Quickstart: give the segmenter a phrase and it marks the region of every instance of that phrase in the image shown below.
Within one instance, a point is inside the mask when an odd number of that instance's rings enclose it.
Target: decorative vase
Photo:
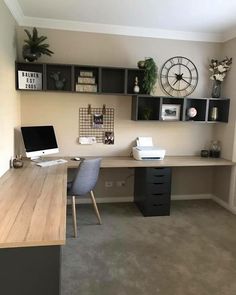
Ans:
[[[214,80],[213,84],[212,93],[212,97],[215,98],[219,98],[221,94],[221,81],[215,80]]]
[[[35,53],[31,52],[30,48],[29,48],[25,46],[24,45],[22,52],[23,57],[25,61],[29,62],[33,62],[37,60],[40,56],[42,54],[38,53]]]
[[[138,68],[143,69],[145,68],[145,60],[142,60],[138,61],[137,66],[138,64]]]
[[[209,156],[213,158],[219,158],[221,154],[221,146],[220,141],[216,140],[212,140],[210,146],[210,151]]]
[[[213,107],[210,111],[210,120],[213,121],[217,121],[218,117],[218,108],[217,107]]]

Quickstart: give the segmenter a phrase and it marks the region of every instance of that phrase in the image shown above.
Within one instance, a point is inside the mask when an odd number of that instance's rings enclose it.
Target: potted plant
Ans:
[[[47,38],[46,36],[38,36],[38,33],[37,28],[34,27],[32,33],[32,34],[26,29],[24,30],[26,33],[28,37],[29,38],[23,41],[27,44],[23,45],[22,52],[23,58],[27,61],[32,62],[36,60],[43,54],[50,56],[54,53],[50,50],[49,49],[49,44],[43,43]]]
[[[153,92],[157,79],[157,67],[153,58],[147,58],[143,61],[139,61],[138,64],[139,68],[143,68],[144,70],[143,89],[144,87],[145,92],[149,94],[152,92]]]

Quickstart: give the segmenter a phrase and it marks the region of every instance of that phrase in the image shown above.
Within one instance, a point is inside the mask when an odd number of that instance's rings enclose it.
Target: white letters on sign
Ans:
[[[20,71],[18,71],[18,89],[35,90],[42,90],[42,73],[38,72]]]

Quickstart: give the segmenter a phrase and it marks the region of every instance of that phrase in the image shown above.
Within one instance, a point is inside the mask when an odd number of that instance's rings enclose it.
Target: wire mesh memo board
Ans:
[[[105,137],[105,133],[109,133],[110,132],[113,136],[114,138],[114,108],[93,108],[89,106],[90,107],[84,108],[80,108],[79,111],[79,137],[96,137],[96,142],[99,143],[104,143]],[[100,128],[96,127],[94,127],[94,116],[96,116],[97,115],[102,115],[103,122],[102,123]]]

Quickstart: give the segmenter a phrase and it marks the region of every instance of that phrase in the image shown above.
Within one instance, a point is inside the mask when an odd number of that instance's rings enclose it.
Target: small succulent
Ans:
[[[22,53],[24,58],[24,59],[31,62],[38,59],[40,56],[44,54],[50,56],[55,52],[53,52],[50,50],[49,49],[49,44],[43,43],[47,38],[46,36],[38,36],[38,33],[37,28],[34,27],[32,33],[32,34],[26,29],[24,30],[26,33],[28,37],[29,38],[23,41],[27,44],[23,45]]]

